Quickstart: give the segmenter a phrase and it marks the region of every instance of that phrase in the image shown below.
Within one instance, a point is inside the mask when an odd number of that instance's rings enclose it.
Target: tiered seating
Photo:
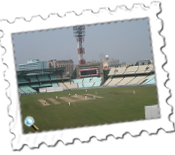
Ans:
[[[22,94],[25,93],[19,88],[18,87],[18,91]]]
[[[78,87],[80,88],[84,88],[83,87],[82,83],[78,83]]]
[[[86,83],[83,83],[83,84],[85,88],[88,87],[92,87],[94,83],[95,82],[90,82]]]
[[[113,75],[119,75],[124,74],[125,70],[126,72],[126,67],[118,67],[118,69],[117,67],[115,71],[114,69],[114,73],[116,73]]]
[[[41,82],[40,87],[46,87],[53,86],[49,83],[51,82],[45,82],[47,83],[42,83]]]
[[[58,84],[56,82],[52,82],[52,87],[58,87]]]
[[[57,72],[56,74],[55,77],[56,75],[56,80],[60,80],[61,78],[61,77]]]
[[[149,65],[141,65],[143,66],[139,66],[138,70],[136,71],[137,75],[139,73],[145,73],[146,69],[148,66]]]
[[[128,85],[135,85],[140,84],[138,83],[142,81],[147,77],[145,76],[138,76],[136,77],[127,84]]]
[[[27,85],[23,86],[20,86],[20,88],[23,92],[28,93],[36,93],[36,90],[33,89]]]
[[[91,78],[85,78],[84,77],[83,82],[89,82]]]
[[[71,85],[70,82],[64,82],[65,85],[70,89],[74,89],[78,88],[77,84],[72,82],[71,81]]]
[[[124,78],[122,77],[118,77],[120,78],[113,78],[112,81],[106,86],[114,86]]]
[[[30,82],[38,82],[37,78],[35,77],[37,76],[28,76],[28,77],[30,80]]]
[[[24,83],[28,83],[29,82],[25,80],[24,77],[20,76],[18,76],[18,83],[20,84]]]
[[[82,79],[77,79],[72,81],[75,83],[80,83],[84,80]]]
[[[55,74],[50,74],[51,81],[52,80],[56,80],[57,79]]]
[[[101,81],[102,78],[100,77],[95,77],[91,79],[90,82],[94,82]]]
[[[63,88],[63,90],[66,90],[67,89],[63,83],[59,83],[57,84]]]
[[[99,87],[101,84],[101,82],[95,82],[93,86],[94,87]]]
[[[103,85],[104,86],[106,86],[111,80],[111,78],[108,78]]]
[[[126,71],[125,70],[124,74],[133,74],[138,70],[138,66],[132,66],[128,67]]]
[[[66,76],[68,76],[68,75],[65,71],[62,75],[63,78],[65,79],[66,78],[70,78]]]
[[[143,85],[152,84],[156,84],[155,77],[155,75],[153,75],[149,78],[148,79],[148,80],[141,84]]]
[[[114,71],[116,68],[111,68],[108,75],[111,76],[109,75],[114,75],[115,74]]]
[[[126,77],[117,84],[118,85],[125,85],[131,81],[133,78],[134,80],[134,76],[130,76],[132,77]]]
[[[149,65],[146,70],[145,73],[150,73],[148,72],[154,71],[154,66],[153,65]]]
[[[50,80],[48,76],[49,75],[38,75],[38,76],[39,81],[49,81]]]
[[[31,87],[35,88],[40,87],[39,84],[30,84]]]

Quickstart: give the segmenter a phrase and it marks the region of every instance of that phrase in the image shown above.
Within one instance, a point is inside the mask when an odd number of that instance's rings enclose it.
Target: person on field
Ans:
[[[70,107],[70,103],[69,101],[69,105]]]
[[[71,94],[69,92],[69,98]]]
[[[46,105],[46,100],[45,103]]]
[[[135,91],[133,91],[133,94],[135,94]]]
[[[75,94],[75,97],[77,97],[77,94]]]
[[[57,95],[56,98],[57,100]]]

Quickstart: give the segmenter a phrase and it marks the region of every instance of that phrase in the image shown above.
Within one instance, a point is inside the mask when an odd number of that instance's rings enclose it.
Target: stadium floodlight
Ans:
[[[84,44],[85,29],[85,26],[77,26],[73,27],[74,38],[75,37],[77,41],[78,58],[80,66],[82,64],[86,64],[86,62],[84,58],[85,51]]]

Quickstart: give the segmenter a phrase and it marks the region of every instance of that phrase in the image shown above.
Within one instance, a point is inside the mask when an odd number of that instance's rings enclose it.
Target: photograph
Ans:
[[[156,76],[152,46],[149,18],[141,18],[139,19],[127,20],[97,24],[82,25],[60,28],[12,33],[12,38],[16,67],[17,84],[19,96],[22,127],[24,134],[54,130],[58,130],[82,127],[87,126],[94,126],[107,124],[122,123],[134,121],[142,121],[150,119],[158,119],[162,116],[159,108],[158,95],[156,81]]]

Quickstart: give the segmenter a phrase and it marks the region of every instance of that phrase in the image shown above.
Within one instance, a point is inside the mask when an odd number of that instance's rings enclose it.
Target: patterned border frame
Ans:
[[[142,131],[139,135],[135,136],[130,135],[127,131],[121,138],[116,138],[112,135],[108,135],[105,140],[98,140],[94,137],[91,137],[89,141],[81,143],[79,139],[74,139],[72,144],[68,144],[64,145],[63,141],[58,140],[54,146],[48,146],[44,143],[41,143],[38,147],[34,148],[30,148],[24,144],[20,150],[13,150],[13,152],[175,152],[175,131],[170,132],[166,132],[162,129],[158,129],[157,133],[148,135],[147,131]],[[162,10],[157,16],[162,19],[162,23],[163,27],[160,33],[164,36],[165,44],[162,48],[162,51],[166,54],[167,62],[163,66],[164,70],[169,72],[168,77],[170,78],[166,81],[165,86],[169,87],[171,95],[167,100],[168,104],[172,105],[172,112],[169,117],[174,126],[174,118],[175,114],[174,110],[174,100],[173,96],[174,92],[174,65],[173,51],[175,50],[175,46],[173,45],[175,42],[175,30],[173,26],[175,25],[175,13],[172,8],[175,8],[175,2],[172,0],[161,1],[160,6]],[[8,115],[8,107],[11,102],[7,96],[4,90],[8,88],[9,84],[5,79],[0,80],[1,90],[1,95],[0,93],[1,100],[0,105],[1,103],[0,116],[1,116],[0,121],[0,128],[6,128],[10,125],[10,120],[12,120],[12,117]],[[11,139],[15,138],[15,136],[12,132],[11,134],[9,129],[4,129],[0,131],[0,152],[11,152],[12,148]],[[1,64],[0,68],[1,70],[1,75],[3,79],[4,77],[5,67],[8,67],[4,64]],[[133,1],[128,0],[128,1],[125,0],[123,5],[132,7]],[[7,21],[11,23],[15,21],[13,16],[6,16]],[[1,54],[5,54],[5,48],[0,45],[0,50]],[[141,2],[145,2],[144,6],[148,6],[147,4],[152,1],[146,0]],[[112,9],[119,5],[113,5],[116,1],[111,1],[112,8]],[[4,37],[2,31],[0,31],[0,38]],[[40,15],[45,18],[48,16],[40,14]],[[10,1],[6,0],[8,5]],[[117,3],[120,0],[116,0]],[[28,20],[28,17],[24,18]]]

